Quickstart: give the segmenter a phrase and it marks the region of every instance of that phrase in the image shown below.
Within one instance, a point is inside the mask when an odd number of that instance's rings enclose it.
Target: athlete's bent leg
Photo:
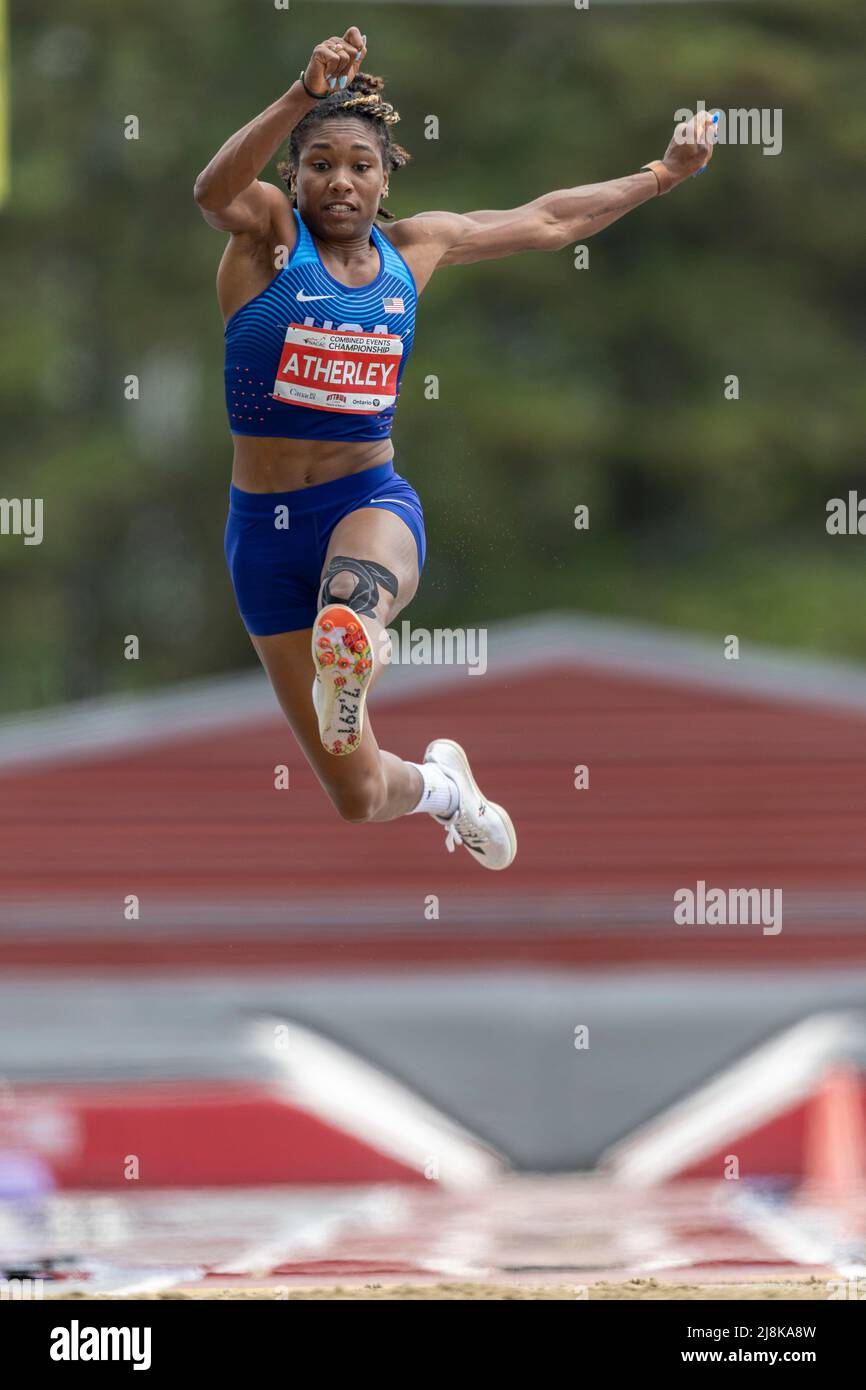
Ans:
[[[379,748],[368,717],[364,722],[362,735],[350,757],[333,756],[322,744],[318,718],[311,695],[315,669],[311,655],[311,630],[251,638],[282,707],[307,760],[342,818],[355,822],[392,820],[415,809],[423,792],[424,776],[413,765]],[[414,595],[418,582],[417,548],[411,531],[396,515],[381,508],[360,508],[335,526],[323,565],[320,604],[339,604],[356,613],[371,637],[375,653],[381,650],[381,633]],[[374,661],[373,676],[378,675],[382,663]]]
[[[360,507],[343,519],[332,531],[322,569],[318,621],[314,630],[313,651],[319,672],[314,690],[321,740],[333,760],[354,762],[359,754],[375,749],[378,755],[378,794],[374,790],[368,818],[381,821],[406,814],[417,806],[423,787],[423,778],[416,766],[379,749],[365,716],[366,698],[386,663],[388,653],[385,629],[412,599],[418,587],[418,553],[415,538],[406,523],[393,512],[377,507]],[[350,753],[348,760],[338,755]]]
[[[350,822],[391,819],[406,813],[419,800],[422,776],[400,759],[379,749],[368,719],[359,750],[349,758],[337,758],[327,752],[321,743],[317,717],[311,697],[314,668],[310,652],[311,629],[251,638],[290,726],[310,766],[341,817]]]
[[[370,638],[374,654],[372,673],[367,689],[368,694],[387,663],[382,658],[388,645],[383,633],[415,595],[419,581],[417,547],[412,531],[395,513],[379,508],[359,508],[341,521],[332,533],[323,567],[319,603],[320,609],[334,603],[344,605],[359,616]]]
[[[332,650],[345,652],[351,625],[363,623],[364,641],[381,653],[381,634],[413,597],[418,583],[417,552],[413,535],[396,515],[379,508],[362,508],[348,515],[334,530],[323,567],[319,617],[315,628],[252,639],[306,759],[341,816],[351,822],[384,821],[417,811],[429,812],[446,830],[449,851],[461,843],[484,868],[505,869],[513,860],[517,849],[515,830],[504,808],[488,801],[479,790],[462,749],[447,738],[430,743],[422,765],[407,762],[379,748],[367,718],[349,756],[335,756],[322,741],[322,722],[310,694],[314,664],[311,645],[333,615],[332,633],[339,631],[344,641]],[[382,660],[372,666],[374,679],[383,664]],[[328,675],[334,662],[323,668]]]
[[[354,762],[356,745],[365,748],[365,734],[358,740],[355,728],[362,728],[366,693],[384,663],[382,633],[417,591],[417,545],[410,528],[393,513],[363,507],[344,519],[332,534],[323,570],[319,617],[314,632],[313,651],[319,670],[317,703],[322,744],[331,746],[333,761]],[[429,745],[422,764],[406,763],[380,752],[380,769],[397,789],[386,797],[370,819],[383,820],[411,812],[429,812],[446,830],[449,851],[461,843],[477,862],[490,869],[505,869],[513,862],[517,847],[516,833],[505,808],[485,799],[474,779],[464,750],[451,740],[439,739]],[[348,729],[347,747],[333,739]],[[379,658],[370,668],[369,656],[378,648]]]

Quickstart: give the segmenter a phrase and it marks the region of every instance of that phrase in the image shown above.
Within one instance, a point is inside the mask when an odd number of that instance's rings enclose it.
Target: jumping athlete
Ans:
[[[677,128],[663,159],[609,182],[549,192],[518,208],[462,214],[434,210],[396,221],[383,207],[391,174],[411,158],[390,136],[399,114],[383,96],[383,79],[358,70],[367,53],[366,36],[354,27],[317,45],[305,69],[282,97],[227,140],[195,182],[195,197],[207,223],[230,236],[217,273],[217,294],[225,322],[225,389],[234,453],[225,551],[240,613],[293,732],[320,782],[343,818],[352,822],[385,821],[418,811],[431,813],[447,831],[448,850],[461,843],[487,869],[505,869],[516,854],[516,833],[506,811],[482,795],[461,746],[445,737],[431,741],[420,765],[378,749],[364,703],[387,657],[387,627],[414,597],[425,558],[424,515],[415,489],[394,470],[391,430],[402,377],[412,347],[417,301],[435,270],[531,251],[556,251],[598,232],[634,208],[701,171],[712,155],[712,117],[704,111]],[[258,176],[288,138],[287,154],[278,167],[288,194]],[[377,216],[388,220],[388,236],[374,224]]]

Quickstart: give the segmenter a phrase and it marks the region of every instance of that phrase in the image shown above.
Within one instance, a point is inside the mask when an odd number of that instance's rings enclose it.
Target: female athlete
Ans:
[[[366,699],[387,657],[387,628],[415,595],[426,553],[423,514],[415,489],[394,470],[391,430],[401,380],[412,347],[417,301],[435,270],[531,250],[554,251],[586,238],[705,167],[712,153],[712,117],[702,112],[676,130],[663,160],[609,182],[549,192],[518,208],[462,214],[433,210],[395,221],[380,204],[388,196],[390,175],[410,159],[390,134],[400,115],[383,97],[383,79],[359,71],[367,52],[366,37],[353,27],[317,45],[304,71],[283,96],[226,141],[195,182],[195,198],[208,224],[230,235],[217,274],[217,294],[225,322],[225,388],[234,455],[225,551],[240,613],[295,736],[338,813],[350,822],[383,821],[420,811],[432,814],[446,829],[448,850],[461,843],[482,866],[501,871],[515,859],[517,837],[507,812],[480,792],[462,747],[445,737],[431,741],[420,765],[379,749],[364,708]],[[258,176],[288,138],[287,158],[277,167],[289,194]],[[389,221],[387,237],[374,223],[378,216]]]

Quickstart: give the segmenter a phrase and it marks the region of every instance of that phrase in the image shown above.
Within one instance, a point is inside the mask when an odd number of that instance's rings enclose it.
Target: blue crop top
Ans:
[[[374,223],[371,232],[380,257],[380,272],[369,285],[348,288],[326,270],[308,227],[294,207],[297,241],[290,260],[268,287],[234,313],[225,326],[225,393],[231,431],[239,435],[357,441],[389,437],[403,372],[413,344],[417,298],[416,284],[407,263]]]

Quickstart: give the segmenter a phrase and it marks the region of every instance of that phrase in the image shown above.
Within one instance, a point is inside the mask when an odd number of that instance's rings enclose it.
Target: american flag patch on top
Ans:
[[[394,298],[383,298],[383,307],[385,312],[392,313],[405,313],[404,300],[398,296]]]

